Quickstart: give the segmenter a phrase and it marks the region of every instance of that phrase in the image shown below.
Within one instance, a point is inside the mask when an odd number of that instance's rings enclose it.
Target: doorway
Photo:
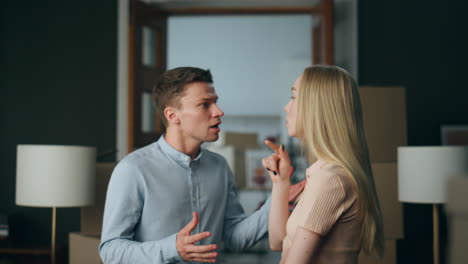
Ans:
[[[210,17],[223,16],[228,17],[232,15],[240,15],[245,17],[258,15],[262,16],[291,14],[308,16],[317,15],[317,23],[309,35],[320,36],[314,39],[320,39],[314,47],[314,52],[311,47],[309,52],[315,54],[314,62],[325,62],[333,60],[333,40],[331,23],[330,22],[331,18],[332,1],[326,0],[322,0],[317,6],[289,7],[242,7],[228,8],[212,7],[170,8],[163,10],[159,9],[154,14],[160,15],[164,13],[170,20],[172,16],[178,18],[189,15],[192,16],[200,16],[201,15]],[[138,83],[138,71],[132,75],[131,69],[125,76],[124,70],[127,65],[127,70],[138,67],[138,57],[131,53],[134,48],[142,42],[138,43],[138,35],[133,35],[133,37],[137,36],[136,42],[131,42],[122,44],[119,40],[119,51],[125,49],[129,51],[130,55],[126,58],[119,57],[119,78],[118,82],[119,86],[119,107],[118,122],[117,122],[119,158],[135,148],[141,146],[141,142],[136,144],[137,140],[144,138],[147,142],[151,142],[152,138],[158,136],[157,130],[151,133],[140,133],[142,127],[141,115],[145,112],[141,110],[143,104],[141,98],[148,98],[151,89],[146,88],[146,96],[142,95],[145,91],[139,92]],[[130,25],[127,31],[122,30],[123,26],[119,18],[119,39],[126,37],[132,40],[132,34],[136,33],[131,24],[133,20],[141,23],[141,16],[132,17],[132,13],[126,14]],[[122,12],[125,8],[125,1],[128,4],[135,1],[124,0],[119,1],[119,7],[120,16],[126,16]],[[155,74],[148,74],[148,69],[142,69],[147,72],[141,75],[156,75],[166,66],[164,57],[163,62],[155,72]],[[156,120],[150,124],[157,126],[159,122]],[[151,82],[147,81],[140,81],[142,84]],[[144,8],[144,12],[148,14],[148,9]],[[125,112],[127,113],[126,118],[122,118]],[[128,100],[123,102],[125,96]],[[138,30],[138,25],[133,24]],[[168,34],[164,30],[160,32]],[[310,21],[306,23],[310,26]],[[330,14],[325,16],[328,11]],[[161,47],[166,45],[158,45]]]

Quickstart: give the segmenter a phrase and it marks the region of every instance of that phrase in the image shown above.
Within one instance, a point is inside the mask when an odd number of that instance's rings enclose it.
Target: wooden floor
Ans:
[[[5,254],[0,254],[0,264],[49,264],[51,263],[50,258],[49,256],[31,255],[25,255]]]
[[[51,264],[50,255],[50,251],[46,249],[4,249],[0,248],[0,264]],[[278,263],[280,259],[280,252],[273,252],[258,253],[233,253],[223,252],[217,262],[224,264],[255,264],[274,263]],[[56,260],[56,264],[68,264],[68,254],[62,250],[57,252]],[[85,264],[95,264],[93,263],[82,263]]]
[[[4,248],[0,248],[0,264],[51,264],[50,249],[36,249]],[[68,255],[65,249],[61,249],[56,252],[56,264],[68,264]]]
[[[219,263],[226,264],[255,264],[274,263],[278,263],[280,258],[280,254],[276,252],[271,252],[266,254],[255,254],[251,253],[237,254],[232,253],[224,254],[218,259]],[[0,264],[50,264],[50,257],[42,255],[24,255],[10,254],[0,253]],[[60,262],[58,259],[56,264],[64,264],[68,263],[68,259],[62,260]]]

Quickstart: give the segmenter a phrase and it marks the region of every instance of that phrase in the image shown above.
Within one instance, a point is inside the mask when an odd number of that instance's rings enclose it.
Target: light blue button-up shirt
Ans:
[[[212,233],[211,237],[202,240],[200,244],[217,244],[221,250],[224,241],[224,246],[233,250],[241,250],[252,246],[267,234],[270,200],[258,211],[247,217],[236,195],[233,176],[224,158],[217,154],[202,148],[195,160],[171,147],[162,136],[157,142],[133,152],[120,161],[114,170],[108,186],[105,208],[101,241],[99,248],[101,258],[106,264],[115,263],[186,263],[180,257],[176,249],[176,234],[191,221],[193,211],[199,212],[199,223],[191,234],[207,231]]]

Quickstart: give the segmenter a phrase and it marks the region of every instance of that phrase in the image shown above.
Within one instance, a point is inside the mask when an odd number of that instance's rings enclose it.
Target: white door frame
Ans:
[[[129,0],[118,0],[118,11],[117,42],[117,94],[116,141],[117,154],[116,159],[119,160],[128,154],[128,75],[128,52],[129,12]]]

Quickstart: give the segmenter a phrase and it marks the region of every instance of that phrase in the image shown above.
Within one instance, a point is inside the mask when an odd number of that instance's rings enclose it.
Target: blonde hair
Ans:
[[[365,135],[358,86],[349,73],[339,67],[333,66],[316,65],[305,69],[302,75],[298,95],[297,135],[301,137],[306,148],[311,162],[317,159],[321,159],[342,166],[351,176],[358,189],[358,200],[362,225],[361,240],[363,249],[366,253],[382,256],[384,251],[383,227],[380,206],[375,188]]]

